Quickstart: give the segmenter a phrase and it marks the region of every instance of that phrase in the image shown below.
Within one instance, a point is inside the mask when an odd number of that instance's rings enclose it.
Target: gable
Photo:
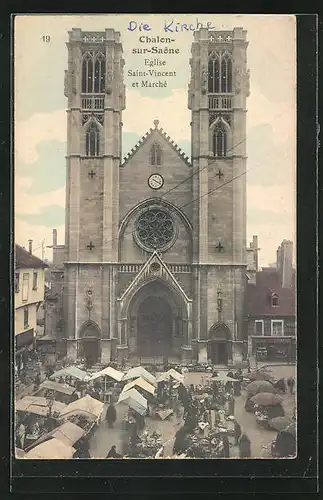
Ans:
[[[149,155],[151,147],[155,142],[161,146],[163,157],[163,163],[166,161],[175,161],[186,166],[191,166],[188,156],[177,145],[167,134],[162,128],[157,128],[153,129],[151,128],[132,149],[124,159],[123,163],[120,166],[123,167],[129,163],[138,154],[145,156],[146,159],[149,163]]]

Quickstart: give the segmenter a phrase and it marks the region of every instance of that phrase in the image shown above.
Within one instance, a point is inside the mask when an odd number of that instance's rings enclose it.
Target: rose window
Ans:
[[[151,209],[141,214],[137,220],[135,233],[137,241],[143,248],[149,251],[158,250],[164,250],[170,246],[173,242],[175,237],[175,229],[173,220],[167,212],[159,209]]]

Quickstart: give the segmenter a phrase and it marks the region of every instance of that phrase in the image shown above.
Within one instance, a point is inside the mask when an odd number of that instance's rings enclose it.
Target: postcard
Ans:
[[[296,294],[296,18],[291,15],[138,14],[62,15],[16,15],[14,30],[15,122],[15,243],[14,324],[15,414],[14,447],[16,459],[202,459],[296,458],[297,454],[296,373],[297,367]]]

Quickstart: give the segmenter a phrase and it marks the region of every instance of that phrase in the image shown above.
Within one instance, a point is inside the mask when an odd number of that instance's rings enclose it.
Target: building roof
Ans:
[[[245,304],[247,316],[252,317],[272,316],[279,317],[285,317],[289,316],[294,317],[296,314],[296,305],[295,301],[296,293],[294,287],[286,288],[281,287],[279,273],[274,269],[269,270],[269,268],[264,271],[257,272],[256,277],[256,283],[252,284],[248,283],[246,289],[246,302]],[[271,299],[274,294],[278,297],[278,305],[273,307]]]
[[[49,266],[46,263],[37,257],[31,254],[25,249],[19,245],[17,243],[15,246],[15,267],[16,269],[25,268],[33,269],[42,268],[46,268]]]

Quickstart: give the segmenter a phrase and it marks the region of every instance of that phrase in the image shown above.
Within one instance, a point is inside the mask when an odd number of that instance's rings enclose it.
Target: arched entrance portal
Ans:
[[[165,299],[159,296],[150,296],[142,301],[138,309],[137,320],[137,348],[141,355],[142,356],[168,356],[170,353],[172,348],[173,316],[172,311],[170,306]]]
[[[230,332],[228,328],[225,324],[220,323],[212,326],[209,333],[208,352],[208,357],[213,365],[227,365],[229,356],[229,345],[228,341]]]
[[[145,284],[135,293],[130,302],[125,313],[127,316],[127,342],[130,356],[132,355],[142,357],[162,357],[179,356],[181,352],[181,347],[185,342],[187,334],[187,313],[186,306],[179,295],[170,287],[165,284],[162,280],[155,279]]]
[[[99,328],[96,324],[92,322],[89,322],[82,326],[80,337],[82,338],[79,342],[79,357],[85,358],[87,365],[91,366],[98,362],[100,358],[100,332]]]

